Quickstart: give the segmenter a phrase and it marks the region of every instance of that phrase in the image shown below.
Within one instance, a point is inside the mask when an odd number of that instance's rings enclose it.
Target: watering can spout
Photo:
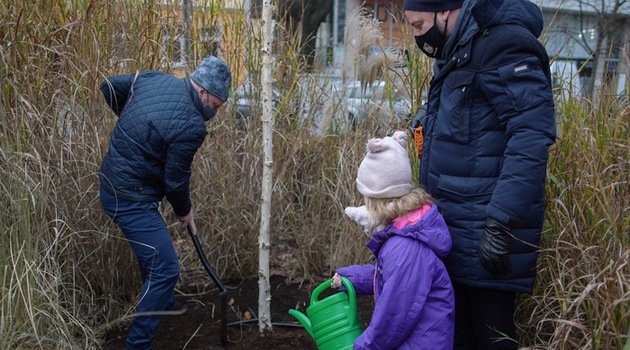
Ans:
[[[314,336],[312,332],[311,322],[309,318],[304,314],[296,310],[290,308],[289,313],[291,315],[299,321],[304,327],[311,337],[315,337]]]

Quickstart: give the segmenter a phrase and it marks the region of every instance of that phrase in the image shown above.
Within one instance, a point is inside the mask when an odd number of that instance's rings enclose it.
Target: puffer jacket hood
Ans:
[[[496,25],[513,24],[519,25],[525,28],[537,38],[541,35],[544,23],[541,9],[536,5],[530,1],[516,0],[490,0],[480,1],[472,1],[472,5],[471,12],[472,16],[482,30],[488,27],[492,27]]]
[[[437,206],[432,206],[425,216],[416,224],[407,226],[400,229],[395,228],[392,224],[385,229],[374,233],[372,242],[367,244],[374,252],[377,256],[382,242],[383,242],[393,235],[414,239],[425,244],[441,259],[445,259],[451,248],[451,237],[443,224],[443,220],[438,212]]]
[[[456,43],[469,40],[471,36],[480,30],[484,30],[497,25],[514,24],[521,26],[526,29],[537,38],[541,36],[544,26],[542,12],[536,4],[526,0],[470,0],[465,2],[458,17],[458,23],[445,48],[445,52],[449,52]]]

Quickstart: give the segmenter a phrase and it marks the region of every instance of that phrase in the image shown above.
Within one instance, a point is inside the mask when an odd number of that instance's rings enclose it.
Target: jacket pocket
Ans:
[[[464,144],[468,143],[470,138],[470,128],[472,92],[472,86],[475,74],[471,72],[454,71],[446,79],[442,88],[440,100],[441,101],[436,123],[436,137],[441,139]]]
[[[487,198],[488,202],[492,194],[496,185],[498,178],[490,177],[467,177],[444,175],[440,175],[438,182],[438,189],[445,197],[452,198],[458,198],[466,200],[466,201],[474,197]]]

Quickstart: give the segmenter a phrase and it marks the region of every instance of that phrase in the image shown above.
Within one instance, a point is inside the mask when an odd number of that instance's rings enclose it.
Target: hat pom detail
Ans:
[[[396,141],[404,148],[406,148],[407,144],[407,133],[403,131],[396,131],[392,136],[392,138]]]

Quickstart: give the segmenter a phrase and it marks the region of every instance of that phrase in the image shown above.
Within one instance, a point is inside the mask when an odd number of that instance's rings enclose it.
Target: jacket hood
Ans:
[[[436,205],[432,205],[430,209],[417,223],[398,229],[391,224],[384,229],[373,234],[372,240],[367,244],[376,254],[382,244],[391,236],[396,235],[417,240],[422,242],[431,248],[439,258],[444,259],[448,254],[451,248],[452,242],[448,229]]]
[[[543,29],[544,23],[541,9],[535,4],[528,0],[478,0],[476,4],[472,7],[472,14],[481,29],[501,24],[514,24],[522,26],[529,30],[536,38],[540,37]]]
[[[446,52],[451,52],[450,47],[457,42],[467,41],[474,33],[480,30],[484,30],[497,25],[512,24],[520,25],[532,33],[535,37],[539,38],[543,29],[544,23],[541,9],[535,4],[528,0],[467,0],[464,4],[458,17],[458,24],[455,29],[445,49]]]

